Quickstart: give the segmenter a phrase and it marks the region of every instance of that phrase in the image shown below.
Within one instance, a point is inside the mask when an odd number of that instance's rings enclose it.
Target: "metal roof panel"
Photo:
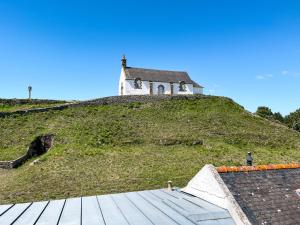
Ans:
[[[105,225],[98,201],[96,196],[91,196],[89,197],[83,197],[82,200],[82,225]]]
[[[73,198],[65,200],[55,200],[47,202],[26,203],[13,205],[6,205],[0,206],[0,225],[14,224],[31,225],[35,224],[40,225],[99,225],[180,225],[230,225],[234,224],[233,220],[227,210],[180,191],[181,190],[168,191],[162,190],[155,190],[134,192],[96,196]]]

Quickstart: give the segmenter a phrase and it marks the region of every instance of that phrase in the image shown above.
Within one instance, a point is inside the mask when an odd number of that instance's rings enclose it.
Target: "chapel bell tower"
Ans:
[[[125,54],[124,54],[121,61],[122,63],[122,67],[125,68],[126,68],[127,64],[127,60],[125,56]]]

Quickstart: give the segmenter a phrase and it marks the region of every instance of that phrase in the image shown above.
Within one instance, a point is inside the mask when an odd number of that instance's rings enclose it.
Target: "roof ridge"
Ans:
[[[216,169],[218,173],[237,172],[242,172],[261,171],[270,170],[289,169],[300,169],[300,163],[292,163],[290,164],[270,164],[266,165],[248,166],[221,166],[216,168]]]
[[[186,71],[173,70],[159,69],[144,68],[138,67],[127,67],[124,69],[140,69],[145,70],[160,71],[174,72],[187,73],[188,75],[188,72]]]

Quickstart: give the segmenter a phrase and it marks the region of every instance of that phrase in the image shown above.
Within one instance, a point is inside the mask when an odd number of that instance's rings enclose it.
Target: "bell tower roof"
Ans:
[[[125,55],[124,53],[121,60],[122,63],[122,67],[125,68],[127,67],[127,60]]]

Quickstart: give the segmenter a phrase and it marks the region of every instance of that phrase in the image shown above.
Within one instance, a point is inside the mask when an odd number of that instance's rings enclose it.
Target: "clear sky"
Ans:
[[[192,78],[205,87],[205,93],[230,97],[251,111],[255,111],[256,107],[262,105],[270,106],[274,110],[285,114],[300,107],[300,1],[295,0],[269,1],[255,1],[231,0],[165,1],[161,0],[137,1],[125,0],[121,1],[57,0],[0,0],[0,98],[27,98],[27,85],[32,85],[34,98],[65,99],[88,99],[105,96],[116,95],[121,65],[120,60],[123,53],[128,57],[128,66],[174,70],[183,70],[188,72]]]

